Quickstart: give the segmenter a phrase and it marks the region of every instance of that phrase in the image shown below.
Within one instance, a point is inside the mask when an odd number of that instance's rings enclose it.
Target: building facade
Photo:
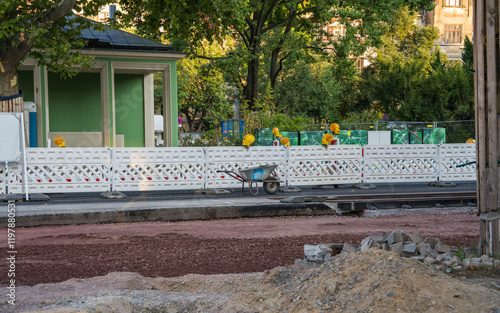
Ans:
[[[460,60],[462,50],[464,46],[464,39],[467,35],[472,41],[473,31],[473,0],[437,0],[433,11],[419,11],[418,24],[424,26],[431,25],[439,28],[440,37],[435,41],[436,48],[447,54],[449,60]]]

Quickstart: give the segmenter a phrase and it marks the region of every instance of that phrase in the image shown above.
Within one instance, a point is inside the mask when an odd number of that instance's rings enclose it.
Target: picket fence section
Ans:
[[[475,161],[475,145],[467,144],[445,144],[441,145],[405,145],[371,146],[345,145],[324,147],[318,146],[266,147],[252,147],[164,148],[27,148],[27,179],[30,193],[55,193],[117,191],[169,190],[240,187],[241,183],[221,171],[238,171],[248,167],[272,164],[277,164],[277,174],[284,185],[293,186],[368,183],[424,182],[445,181],[474,181],[476,177],[476,167],[474,163],[463,167],[459,165]],[[15,194],[22,193],[22,166],[9,163],[7,169],[4,164],[0,168],[0,194],[10,193]]]

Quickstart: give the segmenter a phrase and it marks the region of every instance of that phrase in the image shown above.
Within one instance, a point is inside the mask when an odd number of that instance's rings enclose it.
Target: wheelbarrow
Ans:
[[[278,191],[280,186],[280,182],[276,175],[274,171],[278,165],[265,165],[263,166],[259,166],[248,168],[241,170],[237,173],[233,171],[220,170],[216,171],[220,173],[225,173],[231,177],[237,180],[242,182],[242,190],[243,194],[248,195],[248,194],[257,195],[258,193],[258,182],[263,182],[263,188],[266,193],[271,194],[276,194]],[[245,183],[248,183],[249,187],[249,192],[245,192]]]

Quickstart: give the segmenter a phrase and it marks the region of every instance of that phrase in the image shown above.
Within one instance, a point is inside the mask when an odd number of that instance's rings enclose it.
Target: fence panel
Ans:
[[[196,189],[203,188],[204,182],[204,165],[205,155],[202,148],[114,148],[112,152],[113,162],[113,190],[122,191],[168,190],[189,189]]]
[[[390,146],[365,146],[364,151],[364,174],[365,182],[370,183],[409,182],[431,182],[437,180],[437,171],[438,167],[437,158],[437,145],[392,145]]]
[[[470,181],[476,180],[476,164],[474,163],[469,165],[458,167],[460,165],[475,161],[476,161],[476,148],[475,144],[442,144],[439,149],[440,169],[440,181]]]
[[[277,164],[276,172],[280,180],[284,181],[286,178],[287,151],[283,146],[275,147],[251,147],[247,149],[243,147],[211,147],[205,148],[207,153],[207,188],[241,187],[241,183],[235,179],[230,177],[223,173],[218,173],[217,170],[221,170],[238,172],[238,171],[248,167]]]
[[[321,146],[296,146],[290,147],[289,176],[289,181],[291,186],[308,185],[319,185],[340,184],[359,183],[361,178],[362,168],[362,148],[357,145],[344,145],[342,146],[329,146],[325,148]]]
[[[476,165],[472,164],[462,167],[457,166],[475,161],[475,144],[444,144],[439,146],[435,145],[409,145],[367,146],[363,148],[357,145],[330,146],[326,148],[318,146],[266,147],[219,147],[197,148],[73,148],[69,149],[51,148],[27,148],[27,176],[30,193],[85,192],[98,192],[110,190],[113,183],[113,190],[124,191],[191,189],[237,187],[241,186],[240,182],[216,170],[228,170],[236,172],[248,167],[277,164],[277,175],[283,183],[294,186],[308,185],[351,184],[363,181],[369,183],[426,182],[439,181],[474,181],[476,177]],[[22,165],[9,165],[8,179],[9,193],[22,193]],[[0,194],[6,194],[5,168],[1,166],[0,171]]]
[[[28,187],[30,193],[49,193],[72,192],[87,192],[104,191],[109,190],[110,180],[109,174],[110,160],[110,151],[105,148],[73,148],[69,149],[51,148],[26,148],[26,155]],[[23,193],[22,178],[22,164],[9,166],[9,193]]]

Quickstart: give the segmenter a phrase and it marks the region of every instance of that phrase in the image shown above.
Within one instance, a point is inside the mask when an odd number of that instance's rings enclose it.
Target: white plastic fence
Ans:
[[[166,148],[27,148],[27,174],[30,193],[51,193],[64,192],[168,190],[235,187],[241,186],[240,182],[219,171],[238,171],[247,167],[270,164],[277,164],[277,175],[283,183],[290,186],[368,183],[453,181],[474,181],[476,177],[476,164],[459,167],[459,165],[475,161],[475,145],[467,144],[444,144],[442,145],[415,145],[361,146],[353,145],[329,146],[325,148],[321,146],[267,147],[249,147]],[[22,166],[10,165],[6,170],[5,165],[0,165],[0,194],[11,193],[22,193]]]

